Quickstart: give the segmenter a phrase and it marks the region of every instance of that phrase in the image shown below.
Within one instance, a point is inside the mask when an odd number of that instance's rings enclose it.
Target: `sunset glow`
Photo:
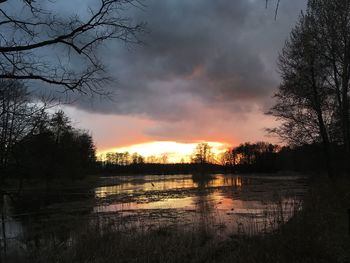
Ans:
[[[105,151],[98,152],[98,155],[104,155],[109,152],[126,152],[133,153],[135,152],[145,157],[154,156],[158,157],[166,153],[169,163],[174,163],[183,161],[188,162],[190,159],[190,157],[198,143],[202,142],[201,140],[197,143],[183,143],[171,141],[156,141],[152,142],[145,143],[110,149]],[[216,142],[206,142],[212,147],[211,151],[215,154],[219,154],[225,151],[230,145],[226,143]]]

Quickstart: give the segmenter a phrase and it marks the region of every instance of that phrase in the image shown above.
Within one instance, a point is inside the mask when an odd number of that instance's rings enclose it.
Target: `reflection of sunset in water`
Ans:
[[[242,187],[243,181],[240,176],[230,176],[216,175],[209,179],[211,180],[202,180],[196,181],[192,179],[192,176],[187,175],[177,176],[159,176],[153,175],[155,176],[145,176],[139,179],[129,176],[121,177],[120,181],[115,185],[99,187],[95,189],[95,194],[97,198],[105,198],[111,195],[140,192],[159,191],[164,191],[178,189],[186,189],[197,188],[199,184],[203,184],[207,188],[224,187],[228,186],[237,187]]]
[[[114,195],[124,193],[144,192],[153,191],[165,191],[171,189],[180,189],[193,188],[195,185],[191,179],[186,179],[182,180],[164,180],[160,181],[130,182],[127,181],[117,185],[100,187],[95,190],[96,197],[101,198],[107,197],[110,195]]]
[[[211,225],[224,225],[231,229],[235,229],[238,223],[246,227],[254,221],[254,224],[271,221],[276,214],[276,202],[280,204],[284,219],[288,219],[294,210],[294,206],[298,204],[295,194],[291,192],[293,183],[296,191],[304,191],[295,178],[283,179],[275,177],[266,179],[252,176],[220,175],[205,177],[186,175],[165,176],[132,176],[118,177],[114,185],[95,188],[95,197],[103,203],[94,208],[95,213],[126,215],[130,216],[135,215],[144,222],[154,223],[153,217],[158,214],[157,218],[167,222],[168,218],[177,219],[181,222],[194,223],[210,220]],[[273,199],[278,190],[279,200]]]

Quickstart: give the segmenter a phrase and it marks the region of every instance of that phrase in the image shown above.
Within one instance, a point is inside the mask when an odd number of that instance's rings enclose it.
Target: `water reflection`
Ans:
[[[299,177],[251,176],[225,175],[218,174],[209,176],[191,175],[163,175],[110,177],[102,178],[98,185],[104,185],[91,189],[70,189],[48,192],[44,194],[32,193],[25,193],[22,198],[13,203],[8,200],[6,206],[5,230],[7,238],[13,240],[24,243],[28,246],[39,246],[47,241],[59,243],[70,238],[74,232],[75,227],[87,224],[95,220],[102,224],[129,225],[147,227],[176,224],[186,227],[194,227],[203,229],[214,228],[217,234],[223,236],[233,232],[255,233],[263,229],[265,231],[272,226],[288,220],[298,206],[299,201],[305,190],[305,180]]]
[[[155,176],[145,176],[141,179],[133,176],[126,176],[120,179],[118,183],[114,185],[99,187],[95,189],[95,194],[97,198],[103,198],[114,195],[139,192],[158,191],[164,191],[172,189],[185,189],[194,187],[193,181],[190,176]],[[105,182],[108,183],[108,180]]]
[[[154,214],[161,211],[167,213],[169,217],[176,218],[185,225],[190,223],[195,226],[201,227],[216,226],[225,232],[246,228],[251,232],[251,225],[254,224],[254,230],[271,227],[274,221],[288,220],[298,206],[300,197],[305,189],[305,182],[296,177],[272,177],[252,176],[220,175],[205,176],[198,175],[154,176],[146,176],[141,178],[129,177],[122,178],[117,185],[95,188],[95,197],[101,201],[93,210],[98,214],[113,214],[117,213],[122,217],[127,214],[129,221],[133,216],[138,219],[142,218],[143,224],[154,224]],[[163,219],[162,223],[173,223]]]
[[[104,198],[115,195],[124,194],[130,194],[139,192],[160,191],[164,191],[178,189],[188,189],[206,187],[221,187],[225,186],[242,187],[243,183],[243,178],[239,176],[234,176],[212,175],[210,177],[206,176],[202,178],[199,176],[183,175],[181,176],[177,175],[175,176],[168,175],[164,176],[144,176],[143,179],[139,179],[132,176],[127,176],[121,179],[114,185],[99,187],[95,189],[95,196],[98,198]],[[249,184],[249,179],[245,178],[245,184]]]

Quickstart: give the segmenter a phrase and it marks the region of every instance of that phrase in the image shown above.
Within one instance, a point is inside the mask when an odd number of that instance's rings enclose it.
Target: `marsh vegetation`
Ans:
[[[122,244],[124,239],[141,240],[148,235],[171,237],[167,242],[175,242],[174,233],[187,235],[195,242],[221,242],[233,235],[245,235],[250,236],[273,231],[288,221],[302,206],[301,199],[306,190],[307,179],[303,176],[253,175],[244,175],[216,174],[209,177],[200,178],[191,175],[133,176],[101,177],[85,188],[56,186],[48,191],[32,188],[23,190],[21,197],[14,200],[6,199],[3,208],[5,212],[4,225],[6,242],[2,241],[8,255],[20,255],[27,256],[36,251],[43,251],[57,247],[64,247],[69,250],[81,241],[82,237],[89,239],[110,237],[113,239],[120,235]],[[40,195],[37,191],[43,191]]]

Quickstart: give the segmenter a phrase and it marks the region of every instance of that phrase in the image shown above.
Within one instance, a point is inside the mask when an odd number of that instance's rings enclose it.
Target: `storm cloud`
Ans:
[[[111,42],[101,51],[101,56],[108,67],[111,75],[116,79],[115,83],[105,88],[112,90],[115,95],[115,102],[110,103],[106,101],[100,103],[96,102],[94,110],[100,110],[107,113],[119,113],[123,114],[134,113],[146,114],[155,118],[169,117],[167,107],[176,112],[183,112],[179,108],[187,107],[186,100],[198,99],[205,104],[219,106],[228,102],[232,103],[232,110],[237,113],[237,108],[233,103],[238,102],[265,99],[270,96],[278,83],[275,62],[278,53],[300,11],[305,4],[303,0],[292,1],[284,1],[280,8],[278,17],[275,22],[273,12],[273,1],[270,8],[265,9],[264,1],[260,0],[254,1],[242,0],[234,1],[220,0],[216,1],[208,0],[168,0],[156,1],[149,0],[144,2],[147,6],[142,10],[136,9],[130,15],[136,21],[146,21],[148,33],[141,37],[146,45],[128,47]]]
[[[282,1],[278,13],[278,18],[274,20],[275,2],[270,0],[268,8],[265,8],[265,0],[146,0],[144,8],[131,8],[126,11],[135,22],[147,22],[147,33],[141,36],[145,44],[140,46],[127,46],[111,41],[100,50],[100,55],[115,81],[105,88],[113,93],[113,100],[88,100],[80,99],[73,105],[78,109],[90,112],[150,119],[156,123],[142,132],[153,138],[186,139],[186,134],[201,134],[195,127],[205,128],[207,132],[202,134],[205,138],[211,132],[210,127],[219,125],[217,117],[226,122],[249,122],[248,118],[255,114],[262,114],[271,104],[271,98],[279,83],[279,79],[276,68],[276,61],[278,54],[305,4],[305,0]],[[255,127],[251,129],[262,129]]]

